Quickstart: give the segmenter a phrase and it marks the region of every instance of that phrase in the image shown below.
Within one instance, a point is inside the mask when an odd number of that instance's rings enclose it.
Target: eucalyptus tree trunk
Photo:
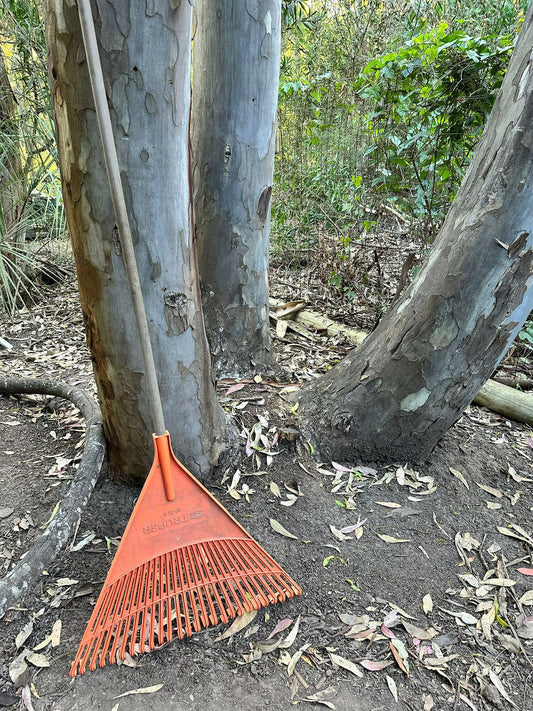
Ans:
[[[93,10],[119,162],[124,187],[167,426],[177,454],[194,473],[206,473],[217,460],[223,445],[225,418],[217,403],[201,311],[194,247],[191,239],[188,146],[190,99],[190,47],[191,7],[190,2],[95,0]],[[75,257],[87,338],[92,357],[112,467],[119,477],[129,480],[144,478],[149,470],[153,453],[151,416],[132,309],[105,170],[76,6],[71,0],[45,0],[45,10],[50,74],[65,205]]]
[[[270,210],[276,131],[276,116],[279,75],[281,25],[281,0],[201,0],[197,3],[193,53],[193,105],[192,128],[194,205],[196,235],[206,328],[215,367],[219,375],[239,375],[274,366],[270,350],[268,302],[268,261]]]
[[[322,458],[404,461],[427,456],[449,427],[456,421],[501,360],[533,306],[533,64],[530,57],[533,44],[532,6],[527,14],[509,69],[471,166],[426,263],[416,280],[366,341],[327,374],[301,389],[299,413],[304,431]]]

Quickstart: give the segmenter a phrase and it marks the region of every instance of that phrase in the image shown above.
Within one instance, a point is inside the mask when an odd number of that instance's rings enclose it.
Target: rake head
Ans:
[[[245,613],[301,594],[301,589],[293,580],[173,456],[168,435],[153,438],[156,444],[154,462],[132,515],[79,647],[70,671],[71,676],[106,665],[125,658],[126,652],[132,655],[145,652],[170,641],[175,637],[180,639]],[[170,452],[171,473],[176,493],[172,501],[167,501],[158,453],[163,451]]]

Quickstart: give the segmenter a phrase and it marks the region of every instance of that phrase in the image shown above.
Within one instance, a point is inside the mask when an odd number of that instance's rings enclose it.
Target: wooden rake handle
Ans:
[[[147,381],[148,394],[153,421],[154,430],[157,436],[163,436],[166,431],[160,394],[140,282],[119,168],[111,121],[98,49],[90,0],[78,0],[78,9],[83,39],[98,122],[107,173],[122,250],[122,255],[132,301],[140,347]]]

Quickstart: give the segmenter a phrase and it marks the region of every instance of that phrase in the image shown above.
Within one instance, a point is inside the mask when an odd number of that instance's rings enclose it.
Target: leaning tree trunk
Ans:
[[[188,151],[188,134],[190,99],[190,43],[191,9],[190,2],[170,3],[166,0],[151,0],[146,3],[99,0],[93,3],[104,76],[146,308],[166,421],[176,452],[195,473],[206,473],[217,460],[222,444],[225,421],[217,404],[201,312],[194,248],[191,242]],[[113,469],[124,479],[142,478],[149,470],[153,449],[150,434],[153,428],[133,314],[105,170],[76,7],[70,0],[45,0],[50,75],[66,210],[75,257],[83,312]]]
[[[276,116],[280,53],[281,21],[281,0],[256,0],[246,3],[241,0],[203,0],[197,4],[197,20],[193,48],[193,100],[192,131],[195,225],[206,328],[216,370],[219,375],[240,375],[274,365],[270,349],[268,306],[268,260],[270,209],[276,129]]]
[[[324,376],[304,387],[299,396],[302,427],[322,458],[404,461],[426,456],[461,414],[497,366],[533,306],[533,67],[530,56],[533,43],[533,6],[529,9],[501,90],[473,160],[425,266],[415,281],[367,341]]]

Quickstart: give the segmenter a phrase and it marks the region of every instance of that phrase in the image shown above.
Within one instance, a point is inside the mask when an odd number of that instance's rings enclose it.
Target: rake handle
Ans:
[[[130,292],[145,373],[154,429],[157,436],[163,436],[166,431],[161,399],[140,282],[119,168],[111,121],[100,60],[90,0],[78,0],[78,11],[101,139],[104,157],[122,251],[122,256]]]

